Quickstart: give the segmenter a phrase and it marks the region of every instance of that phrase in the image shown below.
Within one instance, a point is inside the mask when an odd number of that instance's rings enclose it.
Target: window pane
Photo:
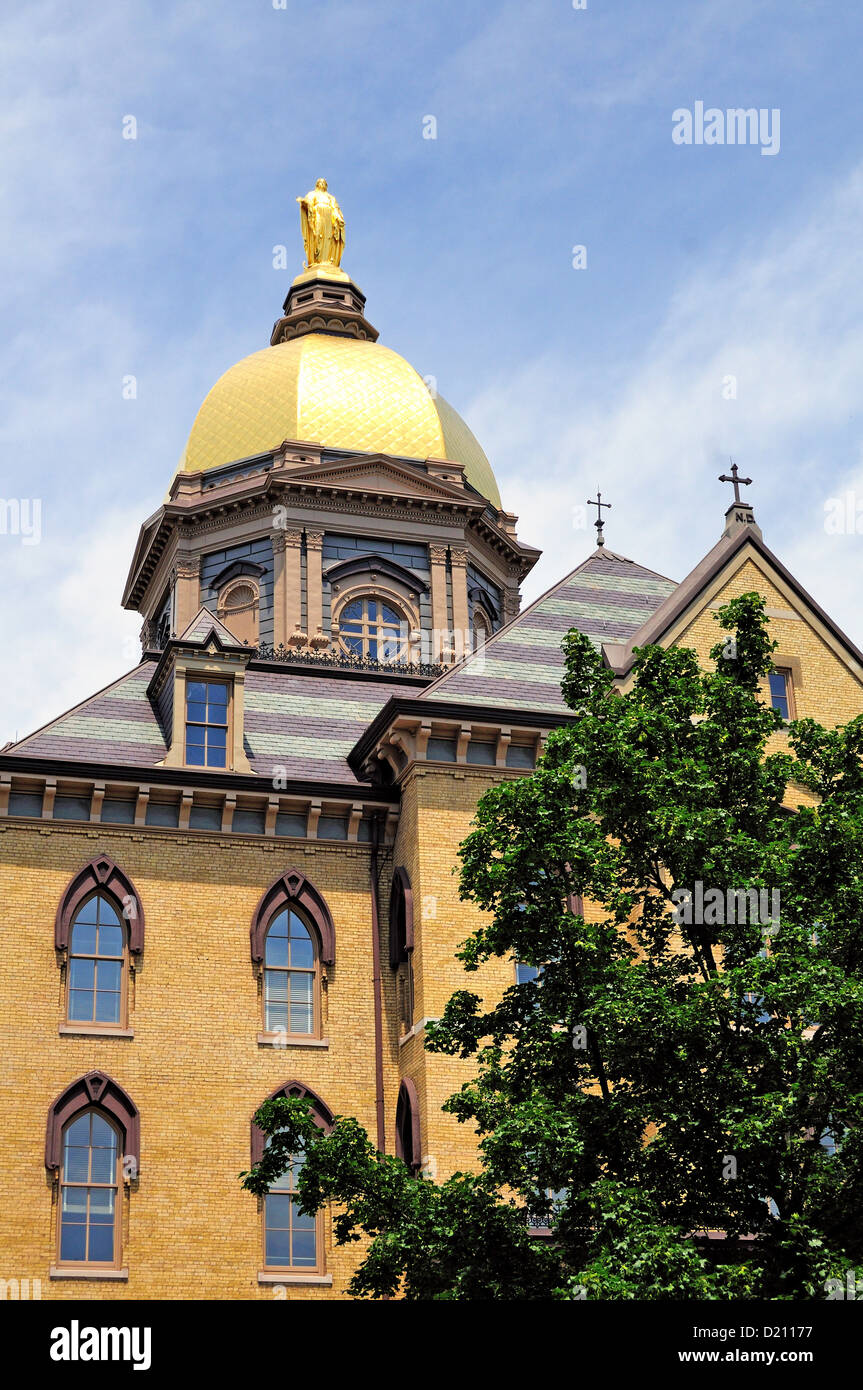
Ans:
[[[305,1268],[314,1267],[316,1263],[315,1236],[315,1230],[294,1230],[292,1266]]]
[[[64,1180],[73,1183],[86,1183],[89,1179],[89,1148],[70,1146],[64,1150],[63,1167]],[[67,1205],[67,1198],[71,1202],[78,1189],[71,1188],[64,1190],[64,1210]]]
[[[208,684],[208,701],[211,706],[220,707],[224,710],[227,705],[228,693],[228,689],[226,684]]]
[[[266,1234],[266,1248],[265,1261],[266,1265],[288,1266],[290,1262],[290,1236],[287,1230],[268,1230]]]
[[[286,968],[288,964],[288,938],[284,935],[274,935],[271,929],[267,936],[265,946],[265,964],[269,966]]]
[[[70,987],[74,990],[92,990],[94,986],[95,966],[95,961],[91,959],[73,957],[70,962]]]
[[[106,898],[100,895],[98,900],[99,920],[102,924],[113,924],[120,925],[121,921],[121,916],[113,904]]]
[[[266,1003],[265,1014],[265,1027],[267,1032],[288,1032],[288,1007],[286,1002],[274,1002],[268,999]]]
[[[271,1194],[267,1196],[266,1202],[267,1222],[269,1228],[276,1229],[288,1229],[290,1224],[290,1211],[292,1199],[289,1195]]]
[[[370,598],[367,603],[368,618],[370,622],[374,622],[377,620],[378,606],[377,602]]]
[[[121,927],[104,923],[99,927],[98,946],[99,954],[103,956],[121,956],[123,952],[123,932]],[[119,969],[119,962],[117,968]]]
[[[311,970],[314,966],[314,949],[310,939],[307,934],[302,938],[291,938],[291,964],[294,968]]]
[[[95,1022],[112,1024],[120,1023],[120,1013],[121,997],[119,993],[97,992],[95,998]]]
[[[346,634],[344,639],[346,647],[349,653],[362,656],[362,638],[351,636]]]
[[[187,705],[187,716],[188,720],[203,725],[206,721],[206,708],[205,704],[194,701],[189,701]]]
[[[60,1260],[74,1262],[84,1262],[86,1254],[86,1226],[82,1224],[71,1224],[64,1215],[62,1221],[60,1251]]]
[[[286,971],[267,971],[265,983],[267,1002],[275,1003],[286,1002],[288,998],[288,976]]]
[[[386,604],[381,604],[381,611],[383,620],[387,623],[399,627],[401,620],[401,615]]]
[[[91,925],[76,921],[71,934],[70,950],[72,955],[85,955],[96,954],[97,944],[97,928],[95,924]]]
[[[115,1194],[113,1188],[91,1188],[90,1193],[90,1224],[104,1225],[113,1223]]]
[[[221,747],[217,745],[214,747],[212,743],[208,745],[206,765],[210,767],[222,767],[226,766],[226,751],[223,743]]]
[[[70,991],[69,1002],[69,1020],[74,1021],[93,1021],[93,993],[82,991]]]
[[[64,1137],[64,1146],[72,1147],[89,1145],[90,1139],[90,1118],[89,1113],[81,1116],[67,1127]]]
[[[107,1263],[112,1261],[114,1252],[113,1218],[109,1225],[91,1224],[89,1232],[89,1261]]]
[[[206,732],[205,728],[199,725],[187,725],[187,745],[203,745],[205,741]]]
[[[102,960],[97,964],[96,981],[97,990],[108,992],[119,992],[121,987],[122,962],[113,960],[107,961]]]
[[[92,1153],[90,1171],[90,1181],[98,1183],[113,1183],[116,1179],[116,1154],[111,1148],[93,1148]]]
[[[117,1153],[117,1134],[110,1124],[99,1114],[91,1112],[91,1142],[100,1147],[106,1147]]]
[[[203,746],[190,745],[187,741],[186,760],[189,765],[204,765],[204,759],[205,755]]]
[[[362,613],[362,604],[361,600],[353,600],[342,609],[341,620],[357,620],[361,619]]]
[[[99,919],[99,913],[100,901],[98,895],[93,895],[78,911],[75,918],[76,922],[87,923],[96,923]]]
[[[206,686],[204,682],[189,681],[187,684],[187,700],[201,703],[205,703],[206,699]]]

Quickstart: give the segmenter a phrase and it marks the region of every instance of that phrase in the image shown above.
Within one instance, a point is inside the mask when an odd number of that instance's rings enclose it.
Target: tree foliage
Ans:
[[[863,715],[834,731],[807,719],[786,726],[762,694],[773,656],[761,597],[746,593],[716,614],[722,632],[705,673],[691,649],[648,647],[638,651],[631,688],[620,695],[592,642],[573,630],[565,640],[564,695],[573,719],[551,734],[536,773],[486,791],[461,852],[460,895],[484,913],[459,954],[468,973],[494,958],[514,958],[540,971],[488,1005],[469,988],[456,993],[427,1035],[427,1049],[474,1060],[474,1075],[444,1107],[478,1133],[481,1170],[436,1183],[412,1176],[398,1158],[379,1156],[356,1121],[344,1118],[324,1137],[301,1101],[269,1101],[258,1117],[272,1144],[244,1185],[262,1194],[299,1144],[306,1146],[300,1188],[307,1211],[333,1201],[338,1242],[364,1241],[353,1294],[423,1298],[823,1298],[824,1280],[861,1261],[863,1148]],[[723,910],[698,912],[698,885],[724,903]],[[694,1237],[721,1232],[719,1263]]]

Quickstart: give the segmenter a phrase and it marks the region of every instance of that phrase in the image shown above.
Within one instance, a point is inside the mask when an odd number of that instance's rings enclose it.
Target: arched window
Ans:
[[[68,1123],[63,1130],[58,1229],[58,1264],[66,1266],[92,1266],[117,1267],[120,1262],[120,1243],[119,1194],[121,1190],[121,1144],[118,1129],[94,1107],[84,1112]]]
[[[323,968],[335,962],[335,934],[332,918],[325,900],[310,881],[299,871],[292,869],[275,881],[264,893],[253,914],[250,934],[252,960],[262,967],[263,980],[262,997],[264,1031],[268,1034],[302,1036],[321,1036],[321,989]]]
[[[408,1078],[404,1078],[401,1083],[398,1096],[396,1114],[396,1153],[414,1173],[420,1168],[421,1157],[419,1108],[417,1092],[414,1083]]]
[[[390,662],[406,660],[408,655],[410,624],[405,613],[392,602],[373,595],[360,595],[348,599],[337,613],[340,646],[349,654],[368,659]]]
[[[85,899],[74,915],[69,936],[67,982],[67,1022],[119,1027],[125,1025],[127,1012],[128,944],[125,924],[114,903],[104,891],[97,891]]]
[[[273,917],[267,930],[264,948],[264,985],[263,990],[264,1030],[269,1033],[282,1033],[289,1035],[317,1036],[320,1032],[319,956],[311,930],[299,913],[291,907],[285,907]]]
[[[309,1217],[299,1210],[298,1181],[304,1158],[301,1153],[291,1157],[287,1167],[263,1200],[263,1262],[265,1270],[299,1275],[324,1273],[323,1212]],[[308,1097],[312,1102],[312,1116],[322,1130],[329,1132],[333,1122],[332,1113],[314,1092],[299,1082],[289,1082],[273,1091],[268,1099],[282,1097]],[[264,1150],[270,1142],[252,1121],[251,1164],[259,1162]]]
[[[492,628],[490,620],[482,608],[475,604],[473,614],[472,631],[473,649],[477,650],[483,646],[492,634]]]
[[[84,867],[70,883],[59,903],[55,920],[55,946],[66,966],[65,1001],[65,1028],[92,1030],[125,1028],[128,1022],[128,989],[130,958],[142,952],[144,941],[144,913],[140,899],[131,881],[108,856],[99,856]]]
[[[57,1230],[57,1255],[59,1265],[99,1269],[118,1267],[121,1262],[121,1198],[124,1177],[132,1181],[139,1175],[140,1123],[138,1110],[126,1092],[106,1074],[94,1070],[71,1083],[50,1105],[46,1130],[45,1165],[58,1176],[59,1190]]]
[[[247,642],[251,646],[256,646],[258,642],[259,610],[259,591],[256,582],[246,575],[231,582],[220,592],[218,602],[218,613],[234,636],[241,642]]]
[[[405,868],[400,866],[394,872],[390,896],[389,939],[391,968],[397,972],[397,996],[400,1027],[403,1033],[409,1032],[413,1025],[415,1002],[415,993],[413,959],[414,942],[413,899],[409,876]]]

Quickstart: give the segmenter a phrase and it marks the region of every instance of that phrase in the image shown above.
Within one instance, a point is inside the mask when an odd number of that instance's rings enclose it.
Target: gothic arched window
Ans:
[[[115,905],[103,891],[97,891],[87,898],[74,915],[69,936],[67,982],[67,1022],[120,1027],[125,1025],[127,1012],[128,944],[125,924]]]
[[[401,1083],[398,1096],[396,1114],[396,1153],[414,1173],[419,1169],[421,1160],[420,1153],[420,1129],[418,1097],[414,1083],[408,1078],[404,1078]]]
[[[397,972],[397,992],[399,1019],[402,1033],[409,1032],[413,1025],[415,1000],[415,991],[413,961],[414,940],[413,897],[409,877],[405,868],[399,865],[394,872],[390,896],[389,934],[390,962],[392,969]]]
[[[97,1108],[82,1112],[63,1129],[58,1230],[58,1264],[76,1266],[102,1265],[111,1268],[120,1264],[120,1205],[122,1148],[118,1129]]]
[[[291,1156],[286,1168],[263,1199],[263,1263],[266,1270],[295,1274],[322,1274],[324,1267],[324,1233],[323,1212],[309,1217],[299,1210],[298,1181],[304,1158],[302,1153]],[[301,1082],[293,1081],[277,1088],[267,1099],[286,1097],[308,1098],[312,1103],[312,1118],[323,1132],[329,1132],[333,1122],[332,1113],[320,1098]],[[251,1159],[253,1165],[258,1163],[270,1141],[253,1121],[252,1126]]]
[[[45,1151],[45,1166],[58,1175],[59,1192],[57,1228],[57,1265],[102,1270],[120,1267],[121,1258],[122,1213],[121,1206],[124,1178],[134,1182],[139,1172],[140,1124],[137,1108],[123,1089],[106,1074],[95,1070],[71,1083],[49,1107]]]
[[[316,1037],[320,1032],[320,985],[319,956],[313,932],[296,909],[286,907],[274,916],[267,930],[264,946],[264,978],[263,999],[265,1032]]]

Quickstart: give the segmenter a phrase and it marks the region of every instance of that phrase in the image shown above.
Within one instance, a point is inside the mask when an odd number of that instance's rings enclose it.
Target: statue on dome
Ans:
[[[345,233],[344,217],[337,201],[327,190],[327,181],[319,177],[313,190],[296,200],[300,205],[302,235],[306,256],[306,267],[310,269],[317,265],[339,266],[344,249]]]

